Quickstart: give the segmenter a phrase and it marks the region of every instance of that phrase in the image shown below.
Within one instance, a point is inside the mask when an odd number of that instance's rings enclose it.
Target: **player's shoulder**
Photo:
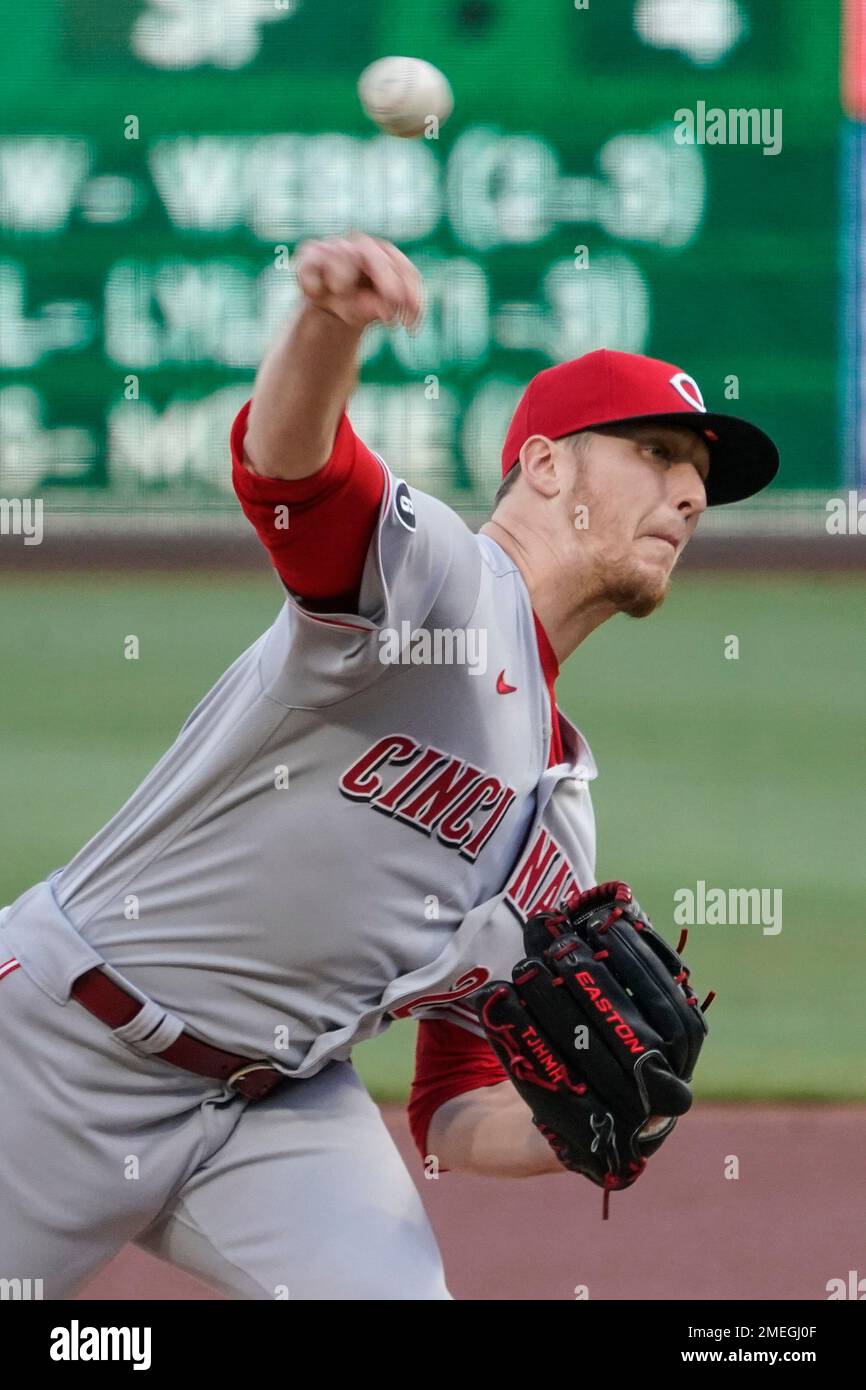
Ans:
[[[472,526],[456,507],[417,486],[409,484],[391,471],[381,458],[377,456],[385,469],[388,484],[383,502],[382,520],[411,533],[418,533],[447,538],[454,546],[472,554],[476,561],[497,578],[520,574],[517,565],[497,543]]]
[[[441,535],[450,537],[457,543],[474,543],[473,534],[467,523],[454,507],[418,486],[409,483],[387,465],[381,456],[377,456],[385,472],[386,484],[382,505],[382,521],[398,527],[411,534]]]
[[[382,504],[380,527],[385,548],[395,546],[414,563],[423,563],[424,557],[438,565],[463,565],[477,571],[480,567],[477,538],[466,521],[453,506],[421,488],[409,483],[384,464],[386,475],[386,486]]]

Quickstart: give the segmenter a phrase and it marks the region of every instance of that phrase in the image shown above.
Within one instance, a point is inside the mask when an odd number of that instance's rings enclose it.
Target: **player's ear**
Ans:
[[[523,444],[520,454],[523,475],[531,488],[545,497],[554,497],[561,491],[561,481],[557,475],[556,459],[553,441],[542,435],[532,435]]]

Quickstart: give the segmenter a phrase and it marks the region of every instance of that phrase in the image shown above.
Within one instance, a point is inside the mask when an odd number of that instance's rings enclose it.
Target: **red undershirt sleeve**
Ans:
[[[316,473],[299,480],[274,479],[255,474],[243,463],[243,445],[250,403],[246,403],[237,416],[231,430],[232,482],[241,506],[270,555],[275,568],[286,587],[311,607],[334,612],[356,612],[361,578],[369,546],[375,531],[386,475],[378,459],[355,434],[345,411],[338,426],[330,458]]]
[[[468,1030],[446,1020],[422,1019],[419,1023],[416,1043],[415,1072],[408,1108],[408,1120],[413,1139],[423,1159],[427,1156],[427,1132],[434,1113],[445,1102],[465,1092],[507,1080],[507,1075],[486,1038],[481,1038]],[[440,1165],[439,1171],[449,1171]]]

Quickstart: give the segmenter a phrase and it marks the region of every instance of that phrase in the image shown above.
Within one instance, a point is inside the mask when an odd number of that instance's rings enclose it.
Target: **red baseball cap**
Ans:
[[[604,424],[656,423],[693,429],[707,442],[711,464],[706,488],[708,505],[739,501],[765,488],[779,471],[779,455],[776,446],[764,432],[739,417],[707,411],[699,388],[693,378],[672,364],[638,354],[601,349],[541,371],[530,381],[512,417],[502,451],[503,477],[516,463],[524,441],[535,433],[552,439]]]

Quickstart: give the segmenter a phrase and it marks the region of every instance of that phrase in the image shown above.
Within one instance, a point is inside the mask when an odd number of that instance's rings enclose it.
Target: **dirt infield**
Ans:
[[[577,1286],[585,1286],[589,1299],[720,1300],[825,1300],[828,1279],[847,1279],[851,1269],[866,1277],[866,1106],[785,1106],[702,1104],[658,1155],[636,1187],[612,1198],[610,1222],[601,1221],[601,1192],[567,1173],[529,1180],[491,1180],[444,1173],[435,1181],[424,1179],[400,1107],[388,1107],[383,1113],[420,1189],[443,1251],[452,1294],[459,1300],[575,1300]],[[185,1275],[129,1246],[81,1292],[80,1297],[104,1300],[205,1299],[221,1297]],[[725,1177],[732,1155],[739,1161],[739,1178]]]

